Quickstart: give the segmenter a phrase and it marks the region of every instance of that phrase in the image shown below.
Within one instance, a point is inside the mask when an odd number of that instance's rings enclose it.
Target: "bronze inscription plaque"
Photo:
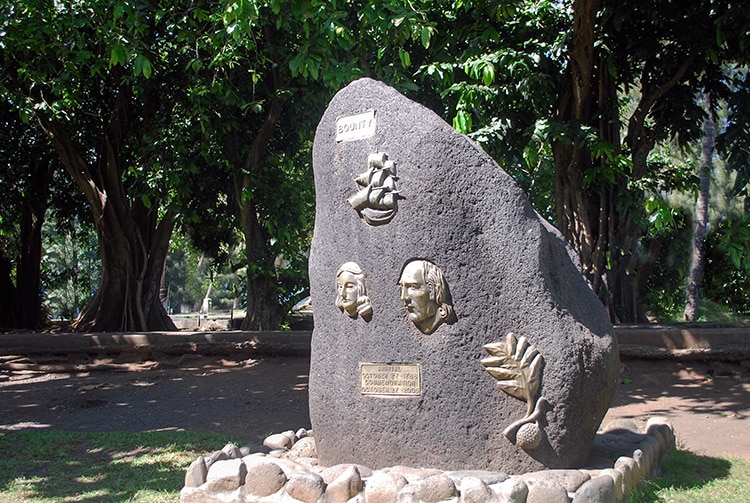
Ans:
[[[361,394],[368,395],[411,396],[421,396],[421,365],[413,363],[360,363],[360,386]]]

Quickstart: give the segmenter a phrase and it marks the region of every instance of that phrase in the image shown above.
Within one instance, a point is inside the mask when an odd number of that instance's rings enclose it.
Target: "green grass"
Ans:
[[[70,502],[85,503],[128,502],[151,503],[177,503],[187,467],[196,457],[213,451],[235,440],[222,435],[174,431],[127,433],[72,433],[46,430],[29,432],[0,432],[0,503],[49,503]],[[663,465],[663,475],[648,481],[645,487],[631,494],[630,503],[735,502],[750,502],[750,460],[739,458],[712,458],[677,450],[672,453]]]
[[[734,324],[742,322],[745,317],[731,311],[727,306],[715,303],[704,299],[703,301],[699,303],[698,314],[698,322],[713,322]]]
[[[174,503],[179,501],[179,492],[183,485],[186,468],[198,456],[220,448],[233,440],[216,434],[171,431],[126,433],[74,433],[47,430],[30,432],[0,432],[0,503],[117,502]]]
[[[736,324],[740,323],[748,317],[731,311],[727,306],[704,299],[699,303],[697,322],[706,323],[713,323]],[[680,302],[675,303],[668,299],[654,297],[649,300],[653,303],[645,307],[646,311],[653,315],[662,323],[681,323],[685,321],[683,315],[685,306],[684,299],[680,298]]]
[[[631,494],[630,503],[652,503],[656,502],[671,503],[696,502],[705,503],[750,502],[750,460],[739,458],[714,458],[697,455],[687,451],[676,450],[672,452],[662,467],[662,475],[647,482],[646,487],[641,490]]]

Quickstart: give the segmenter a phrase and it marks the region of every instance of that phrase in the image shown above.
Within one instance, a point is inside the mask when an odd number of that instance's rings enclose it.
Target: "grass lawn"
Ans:
[[[688,451],[677,450],[672,452],[662,467],[662,475],[649,481],[644,489],[631,496],[630,501],[634,503],[647,503],[656,502],[675,503],[694,502],[707,503],[750,502],[750,460],[739,458],[713,458],[694,454]]]
[[[169,431],[129,433],[74,433],[47,430],[30,432],[0,432],[0,503],[110,502],[174,503],[179,501],[179,492],[183,485],[185,472],[189,464],[199,456],[221,448],[226,444],[238,440],[215,434]]]
[[[186,468],[198,456],[211,452],[238,440],[215,434],[170,431],[129,433],[72,433],[46,430],[30,432],[0,432],[0,503],[107,502],[178,503]],[[710,458],[679,450],[673,452],[663,466],[663,474],[647,483],[646,487],[631,496],[631,503],[672,502],[705,502],[750,501],[750,460],[738,458]]]

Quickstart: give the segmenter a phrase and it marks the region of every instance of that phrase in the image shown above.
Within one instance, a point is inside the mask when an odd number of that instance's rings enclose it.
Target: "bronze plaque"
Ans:
[[[421,396],[421,365],[413,363],[360,363],[360,386],[361,394],[368,395],[411,396]]]

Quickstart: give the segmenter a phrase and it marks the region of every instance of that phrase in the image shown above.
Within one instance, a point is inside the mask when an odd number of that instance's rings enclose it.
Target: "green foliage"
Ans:
[[[506,166],[507,170],[525,191],[536,210],[549,221],[554,223],[556,219],[555,208],[555,187],[554,166],[551,145],[544,132],[540,130],[544,125],[544,121],[539,121],[529,142],[524,148],[522,154],[523,161],[514,166]]]
[[[197,142],[200,161],[195,162],[198,184],[208,171],[221,180],[228,176],[232,183],[206,184],[199,202],[185,205],[191,208],[186,226],[198,248],[215,257],[218,243],[229,242],[227,219],[219,216],[214,201],[226,202],[225,216],[231,208],[235,210],[245,239],[248,284],[247,301],[255,313],[270,313],[269,319],[257,321],[266,327],[275,323],[273,311],[287,311],[307,289],[306,254],[310,242],[313,216],[313,187],[310,155],[314,130],[332,93],[351,79],[370,73],[405,89],[415,89],[410,76],[413,57],[432,44],[433,28],[425,13],[407,2],[367,3],[354,7],[347,2],[292,2],[282,5],[277,1],[226,1],[219,10],[207,10],[202,18],[203,28],[197,42],[203,50],[195,53],[188,65],[191,84],[187,105],[198,119],[203,138]],[[212,226],[200,225],[206,213],[217,216]]]
[[[691,237],[691,228],[683,222],[673,227],[667,226],[655,233],[648,236],[642,240],[644,247],[647,251],[644,255],[647,262],[643,265],[642,272],[645,276],[641,285],[643,306],[650,316],[660,321],[682,321],[682,315],[685,304],[685,280],[689,264],[689,254],[685,251],[690,249]]]
[[[180,247],[174,247],[167,256],[165,275],[165,283],[169,293],[169,307],[170,313],[176,313],[183,312],[183,306],[187,306],[186,312],[198,312],[201,300],[205,294],[208,284],[204,272],[199,269],[200,257],[185,243]]]
[[[42,281],[47,310],[52,319],[73,320],[91,298],[99,282],[100,268],[96,235],[90,224],[73,221],[71,226],[53,219],[46,223],[44,231],[44,247],[45,253],[42,264]]]
[[[246,279],[246,267],[239,267],[235,266],[231,268],[225,266],[214,273],[211,279],[213,287],[211,293],[212,309],[226,311],[230,312],[234,310],[244,307],[243,297],[245,297]]]
[[[0,107],[0,191],[3,195],[3,204],[0,204],[0,258],[4,257],[12,263],[11,281],[14,281],[17,258],[21,248],[20,235],[21,213],[25,195],[29,195],[30,160],[24,156],[34,151],[26,141],[30,135],[25,134],[20,119],[5,102]],[[25,148],[16,148],[19,144]]]
[[[41,305],[43,295],[50,295],[48,278],[44,278],[45,271],[40,268],[41,256],[44,252],[41,234],[44,230],[45,214],[50,214],[63,225],[68,225],[79,215],[86,211],[81,198],[71,194],[71,182],[61,176],[60,164],[38,125],[34,123],[24,123],[12,103],[0,100],[0,191],[3,195],[3,203],[0,207],[0,259],[11,269],[2,273],[6,277],[0,278],[0,326],[37,329],[47,323],[47,315]]]
[[[259,180],[259,193],[264,196],[258,203],[266,216],[261,222],[273,238],[269,245],[269,253],[274,257],[272,273],[277,279],[279,301],[285,313],[304,296],[308,288],[307,263],[314,221],[314,187],[310,162],[312,142],[304,142],[295,154],[271,155],[271,160],[283,175],[270,178],[266,176]]]
[[[570,10],[558,2],[539,1],[503,2],[488,4],[483,2],[465,1],[449,7],[430,9],[429,16],[435,25],[428,52],[419,66],[417,75],[425,89],[436,89],[441,99],[439,112],[452,121],[453,127],[478,142],[526,191],[535,207],[547,218],[554,220],[554,180],[550,139],[557,134],[567,134],[549,119],[548,113],[557,96],[555,89],[562,75],[563,53],[570,22]]]
[[[563,208],[554,198],[566,189],[559,174],[562,152],[573,150],[582,162],[581,189],[593,204],[612,193],[614,204],[580,209],[579,216],[601,214],[614,225],[632,214],[644,250],[659,239],[666,250],[683,245],[688,211],[668,198],[679,189],[685,194],[694,183],[691,165],[659,151],[643,166],[635,150],[673,140],[683,147],[698,137],[703,114],[694,96],[704,88],[727,103],[726,125],[717,145],[738,177],[736,195],[747,181],[748,49],[739,34],[747,33],[748,14],[734,4],[718,7],[709,2],[675,6],[670,3],[601,4],[590,46],[598,94],[585,103],[573,103],[567,87],[578,41],[572,39],[577,4],[545,0],[458,1],[390,0],[383,2],[232,0],[217,2],[149,0],[145,2],[80,0],[70,3],[14,0],[0,4],[0,91],[5,105],[29,121],[34,115],[62,122],[89,165],[101,161],[102,130],[110,123],[116,96],[127,96],[127,119],[117,133],[123,139],[121,171],[107,176],[121,179],[129,210],[152,223],[167,212],[180,212],[182,230],[211,262],[214,282],[231,283],[220,271],[237,271],[237,228],[244,232],[246,278],[272,282],[272,291],[254,292],[264,302],[288,305],[306,290],[306,253],[312,229],[311,141],[317,122],[333,92],[357,77],[370,76],[383,80],[429,106],[475,140],[519,182],[539,212],[552,221]],[[659,263],[654,299],[663,304],[674,298],[683,265],[669,256]],[[16,252],[11,238],[18,227],[18,201],[13,195],[0,210],[0,236],[11,257]],[[732,268],[744,258],[744,245],[721,244]],[[14,161],[13,176],[0,175],[2,187],[23,178],[24,165]],[[49,265],[46,279],[63,281],[67,268]],[[573,120],[565,115],[573,106],[589,110],[589,117]],[[602,241],[615,246],[614,232],[603,231]],[[630,253],[612,248],[604,254],[611,259]]]
[[[108,310],[98,308],[99,294],[93,298],[92,309],[84,309],[84,326],[107,330],[127,327],[132,329],[169,328],[165,316],[151,315],[161,273],[165,245],[179,206],[175,201],[181,175],[191,165],[183,161],[193,145],[187,132],[196,121],[181,108],[186,93],[184,72],[187,50],[195,50],[193,33],[200,32],[187,14],[193,7],[193,2],[143,2],[82,0],[71,3],[13,0],[0,6],[9,16],[0,16],[3,50],[1,60],[0,94],[28,119],[33,118],[41,124],[78,191],[86,196],[100,241],[100,256],[107,266],[102,268],[102,284],[97,292],[108,291]],[[108,288],[107,284],[139,281],[139,286]],[[123,250],[133,251],[129,257]]]
[[[747,133],[750,129],[750,76],[747,65],[736,67],[730,67],[727,72],[727,81],[732,91],[726,99],[728,112],[726,120],[729,126],[717,137],[717,148],[719,152],[723,153],[730,168],[740,174],[739,186],[744,186],[750,182],[750,144]]]
[[[210,289],[211,309],[228,311],[241,307],[245,289],[246,269],[243,258],[244,247],[237,243],[218,258],[209,256],[195,249],[186,237],[178,232],[167,257],[165,275],[165,287],[169,289],[169,313],[199,312],[203,299]]]
[[[746,145],[748,137],[743,114],[749,100],[739,101],[748,85],[742,72],[727,71],[727,62],[747,64],[748,52],[740,40],[750,18],[746,9],[727,5],[717,10],[711,1],[672,8],[668,3],[643,5],[604,3],[588,13],[586,5],[530,0],[487,5],[480,2],[460,2],[450,15],[435,13],[437,32],[429,47],[439,47],[420,68],[419,76],[440,91],[455,128],[474,137],[529,193],[532,203],[547,217],[560,213],[562,233],[581,248],[582,260],[597,260],[583,268],[596,272],[591,284],[605,285],[600,297],[623,303],[637,296],[630,283],[638,276],[638,241],[647,233],[668,234],[681,225],[681,215],[664,200],[664,193],[673,185],[691,185],[692,169],[684,165],[645,161],[656,144],[674,139],[684,146],[699,139],[704,115],[696,96],[707,89],[713,97],[730,99],[733,108],[725,130],[734,145]],[[637,313],[635,306],[612,306],[612,312]],[[552,202],[552,186],[559,197],[569,198]],[[536,184],[554,179],[540,192]]]
[[[90,297],[99,279],[98,248],[94,231],[85,219],[89,214],[82,195],[74,191],[71,182],[63,173],[39,127],[34,123],[23,124],[18,113],[8,102],[2,102],[3,138],[0,142],[0,190],[4,195],[4,201],[0,208],[0,240],[4,253],[12,263],[14,278],[25,262],[32,260],[29,253],[31,236],[22,224],[24,210],[37,206],[40,212],[33,217],[42,230],[42,262],[31,266],[39,267],[40,289],[35,295],[41,295],[46,306],[41,314],[43,325],[50,316],[71,320]],[[13,310],[20,311],[22,306],[14,305]],[[23,328],[38,328],[35,324]]]
[[[708,237],[706,245],[706,268],[704,276],[704,292],[706,297],[739,313],[746,315],[750,314],[750,215],[746,214],[739,218],[730,218],[719,224],[717,229]]]
[[[693,217],[696,201],[698,160],[694,149],[680,147],[676,141],[656,147],[649,160],[658,176],[645,178],[641,182],[646,195],[644,213],[648,221],[642,243],[647,250],[646,259],[648,274],[643,285],[643,304],[649,312],[661,321],[682,321],[685,299],[684,286],[689,264],[687,251],[691,246]],[[729,171],[721,159],[716,159],[711,175],[709,210],[709,232],[706,249],[706,266],[702,289],[704,299],[699,305],[699,320],[704,321],[736,321],[736,315],[747,311],[746,302],[735,288],[742,288],[736,284],[745,275],[744,265],[740,265],[744,252],[742,225],[728,224],[728,222],[744,221],[744,197],[737,195],[737,172]]]

